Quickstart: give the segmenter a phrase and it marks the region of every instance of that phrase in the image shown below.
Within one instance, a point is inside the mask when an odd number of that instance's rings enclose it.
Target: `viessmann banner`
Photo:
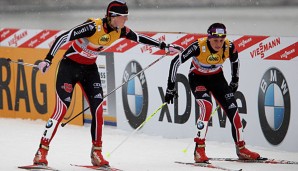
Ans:
[[[295,88],[298,84],[298,79],[295,75],[298,52],[297,37],[282,37],[239,35],[229,35],[227,38],[234,42],[239,53],[240,65],[240,86],[235,95],[244,127],[244,137],[248,144],[292,151],[298,149],[294,147],[298,142],[295,132],[298,128],[296,122],[298,121],[296,101],[298,97],[298,92]],[[97,62],[101,76],[103,80],[104,94],[107,94],[125,82],[129,81],[107,97],[104,106],[106,123],[114,125],[121,129],[132,131],[136,128],[163,103],[166,88],[169,66],[173,56],[168,56],[146,69],[144,73],[134,76],[137,74],[166,52],[164,51],[128,40],[120,39],[100,55]],[[1,40],[0,63],[1,68],[0,91],[0,105],[1,117],[11,117],[11,113],[15,113],[15,117],[27,117],[35,113],[39,118],[43,109],[48,107],[48,113],[53,112],[50,108],[53,104],[42,105],[53,95],[54,77],[58,59],[53,60],[57,63],[52,66],[50,73],[45,77],[31,68],[7,63],[6,58],[37,64],[45,56],[52,42],[62,31],[42,30],[8,29],[0,29]],[[188,85],[188,73],[190,60],[180,66],[177,77],[179,97],[175,102],[162,108],[149,122],[144,125],[140,131],[148,134],[157,135],[173,138],[193,137],[197,134],[196,119],[201,112],[195,102]],[[209,140],[232,142],[231,129],[229,121],[222,110],[217,110],[210,121],[207,138]],[[141,32],[158,40],[176,44],[186,47],[194,41],[204,36],[203,34]],[[230,65],[228,60],[224,66],[225,77],[230,81]],[[66,44],[55,58],[60,58],[69,44]],[[85,102],[77,111],[72,113],[78,113],[89,105]],[[42,55],[30,55],[30,59],[27,54],[34,54],[41,49]],[[24,79],[27,79],[28,85],[25,89]],[[76,102],[83,96],[79,94],[76,98]],[[24,70],[27,75],[23,76],[20,70]],[[26,93],[29,89],[28,100]],[[89,118],[87,112],[85,120]],[[29,111],[28,106],[34,109]],[[23,50],[27,51],[24,55]]]

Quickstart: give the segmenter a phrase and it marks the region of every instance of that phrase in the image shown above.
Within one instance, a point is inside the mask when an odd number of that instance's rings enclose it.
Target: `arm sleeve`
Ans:
[[[180,54],[179,54],[176,56],[174,58],[171,62],[169,71],[168,80],[168,89],[173,89],[175,88],[175,84],[176,80],[177,71],[180,65],[185,62],[192,57],[196,56],[200,54],[200,49],[198,45],[198,41],[195,41],[190,45]]]
[[[127,27],[124,27],[122,30],[121,34],[122,36],[120,37],[124,37],[128,39],[132,40],[136,42],[145,44],[153,46],[160,48],[160,44],[162,43],[145,35],[137,33]]]
[[[232,79],[234,82],[238,82],[239,76],[239,72],[240,64],[238,56],[238,53],[233,43],[231,41],[230,44],[230,56],[231,70]]]
[[[47,55],[46,58],[47,59],[51,61],[59,49],[64,43],[77,39],[85,37],[89,37],[93,35],[96,31],[96,24],[92,21],[88,20],[82,24],[75,27],[70,30],[66,31],[56,38]]]

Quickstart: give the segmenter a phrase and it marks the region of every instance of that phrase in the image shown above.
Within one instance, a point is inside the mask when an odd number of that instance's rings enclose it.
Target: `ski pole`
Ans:
[[[138,73],[134,75],[126,81],[125,81],[119,86],[113,90],[103,97],[103,100],[111,94],[115,92],[116,90],[120,88],[125,84],[136,77],[137,76],[139,75],[149,68],[156,63],[169,54],[170,53],[166,53],[166,54],[160,57],[156,60],[150,64],[142,70],[138,72]],[[88,107],[86,108],[82,111],[66,122],[65,123],[61,123],[62,128],[63,127],[70,122],[83,113],[91,107]],[[102,101],[99,106],[102,105],[103,101]]]
[[[111,157],[109,156],[114,152],[127,140],[134,134],[142,127],[150,120],[151,120],[152,117],[168,103],[164,102],[160,107],[159,105],[159,108],[155,110],[152,114],[148,116],[144,122],[140,125],[132,132],[121,142],[120,141],[119,145],[114,148],[111,152],[107,153],[107,157]]]
[[[38,66],[33,64],[26,63],[17,61],[14,61],[9,58],[5,59],[10,63],[15,63],[21,65],[33,67],[38,68]]]
[[[183,153],[187,153],[187,150],[192,143],[191,141],[186,147],[186,149],[185,147],[182,151]],[[218,104],[217,106],[211,114],[211,116],[218,110],[220,106]],[[211,117],[210,116],[210,118],[211,118]]]

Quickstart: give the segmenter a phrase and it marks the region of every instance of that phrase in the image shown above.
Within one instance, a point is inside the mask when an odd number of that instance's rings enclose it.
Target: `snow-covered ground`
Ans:
[[[194,145],[191,139],[168,139],[158,136],[152,136],[136,133],[131,136],[131,132],[119,130],[114,127],[105,126],[103,132],[104,147],[103,152],[105,156],[112,151],[110,157],[106,157],[112,166],[128,171],[177,171],[186,170],[190,171],[207,170],[216,170],[214,169],[209,169],[177,164],[173,161],[178,161],[193,162],[193,151]],[[31,164],[39,143],[40,137],[44,129],[45,121],[38,120],[36,121],[29,120],[0,118],[0,162],[0,171],[10,171],[19,170],[16,166]],[[51,144],[48,157],[49,165],[63,171],[70,171],[89,170],[70,166],[70,164],[90,164],[90,156],[91,140],[89,127],[83,127],[79,126],[67,125],[66,127],[58,129],[57,133]],[[298,170],[298,165],[283,165],[261,164],[226,162],[212,162],[217,165],[233,169],[238,169],[242,168],[245,171],[290,171]],[[236,157],[234,145],[232,143],[224,143],[207,141],[207,155],[210,157]],[[249,148],[258,152],[263,156],[271,158],[291,160],[298,161],[298,153],[287,152],[252,146],[247,145]],[[186,154],[182,152],[191,142]],[[120,144],[119,148],[115,149]],[[130,136],[127,140],[125,139]]]

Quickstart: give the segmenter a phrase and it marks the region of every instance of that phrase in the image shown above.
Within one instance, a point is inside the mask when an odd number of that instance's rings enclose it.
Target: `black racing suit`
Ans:
[[[222,65],[228,57],[231,63],[231,68],[232,78],[236,78],[238,81],[238,74],[239,66],[238,53],[235,48],[234,44],[226,39],[222,49],[218,52],[213,50],[207,38],[199,39],[193,43],[182,52],[182,54],[178,55],[172,60],[169,73],[168,84],[168,89],[174,89],[175,85],[176,75],[179,66],[183,63],[192,58],[189,75],[189,84],[196,101],[200,107],[200,115],[197,122],[199,131],[197,137],[204,140],[207,132],[208,122],[211,116],[212,110],[212,104],[211,95],[212,95],[228,116],[232,126],[232,133],[234,141],[238,142],[242,140],[241,131],[242,133],[242,125],[241,123],[237,105],[234,95],[225,78],[222,69]]]
[[[114,42],[120,38],[126,38],[138,42],[158,47],[164,49],[165,44],[144,35],[139,34],[126,27],[125,27],[118,31],[111,28],[107,22],[106,18],[101,19],[89,19],[85,22],[60,35],[54,42],[46,58],[47,60],[51,61],[58,50],[65,42],[73,41],[72,45],[68,49],[61,60],[57,74],[56,83],[56,104],[55,109],[47,124],[45,131],[41,139],[41,144],[48,146],[55,134],[58,126],[64,117],[70,104],[74,88],[77,83],[81,86],[83,93],[89,104],[92,117],[91,129],[92,141],[94,145],[101,146],[102,142],[101,140],[102,136],[103,112],[102,105],[100,105],[103,100],[103,92],[100,77],[96,63],[96,59],[101,52]]]

